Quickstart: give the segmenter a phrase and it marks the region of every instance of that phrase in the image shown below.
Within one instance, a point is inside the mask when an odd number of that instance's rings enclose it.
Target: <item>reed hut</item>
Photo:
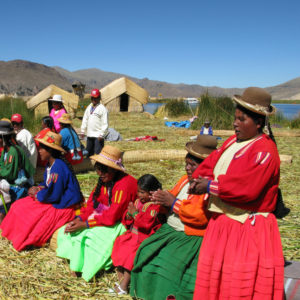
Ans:
[[[105,105],[109,112],[143,112],[143,104],[146,104],[148,101],[149,95],[147,91],[138,85],[134,82],[125,77],[117,79],[101,89],[101,101],[103,105]]]
[[[47,101],[52,97],[57,94],[62,95],[63,100],[63,104],[67,112],[74,118],[78,105],[79,97],[73,93],[68,92],[56,86],[51,84],[29,100],[28,100],[26,104],[28,109],[33,109],[36,116],[41,115],[39,116],[44,116],[49,115],[50,111],[52,107],[51,101]]]

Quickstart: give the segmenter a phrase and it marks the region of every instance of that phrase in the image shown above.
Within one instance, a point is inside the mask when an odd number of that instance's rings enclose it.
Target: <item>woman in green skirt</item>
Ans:
[[[185,169],[186,173],[178,182],[171,191],[165,191],[159,190],[153,193],[152,198],[155,203],[163,205],[169,208],[170,212],[166,223],[154,234],[145,240],[141,245],[136,255],[131,277],[131,283],[130,294],[135,297],[150,300],[164,300],[171,295],[175,296],[177,300],[184,299],[192,299],[193,295],[197,269],[198,255],[202,240],[209,217],[206,207],[206,194],[200,195],[192,195],[187,193],[192,177],[193,172],[198,166],[217,146],[216,138],[208,135],[200,135],[195,142],[190,142],[185,145],[188,152],[185,159],[186,163]]]
[[[112,265],[111,254],[114,242],[117,237],[126,231],[125,226],[120,222],[124,213],[128,206],[129,202],[133,202],[136,198],[137,190],[137,181],[131,176],[126,173],[121,158],[121,152],[117,148],[107,145],[102,149],[101,153],[90,157],[95,162],[95,166],[99,179],[96,187],[92,192],[87,202],[86,207],[81,208],[80,215],[59,230],[57,237],[57,256],[69,259],[71,271],[81,272],[84,279],[88,281],[101,269],[108,270]]]

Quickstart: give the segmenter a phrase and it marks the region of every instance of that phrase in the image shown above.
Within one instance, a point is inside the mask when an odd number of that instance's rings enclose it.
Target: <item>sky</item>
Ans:
[[[187,0],[183,1],[171,0],[84,0],[50,0],[11,0],[0,2],[0,60],[7,61],[17,59],[22,59],[52,66],[59,66],[70,71],[91,68],[96,68],[106,71],[120,73],[139,78],[145,78],[173,83],[198,84],[206,86],[217,86],[226,88],[254,86],[265,87],[277,85],[300,76],[300,0]]]

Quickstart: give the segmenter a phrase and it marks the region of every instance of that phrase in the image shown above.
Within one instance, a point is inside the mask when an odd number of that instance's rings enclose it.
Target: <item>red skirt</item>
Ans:
[[[114,266],[120,266],[130,271],[132,270],[135,257],[137,251],[141,243],[138,240],[138,235],[129,230],[120,236],[116,239],[114,244],[112,254],[111,256],[113,263]]]
[[[2,229],[2,236],[6,238],[12,242],[14,248],[18,251],[22,250],[27,246],[31,245],[39,247],[46,243],[51,237],[54,232],[68,222],[74,219],[75,216],[73,208],[57,209],[50,204],[45,204],[34,200],[30,197],[26,197],[21,199],[20,199],[13,203],[8,213],[1,224],[0,228]]]
[[[68,152],[65,154],[65,158],[69,161],[71,165],[76,165],[82,162],[83,160],[83,156],[82,151],[78,151],[78,155],[80,156],[80,160],[75,160],[71,159],[73,158],[75,154],[74,152],[72,153]]]
[[[243,224],[229,218],[223,214],[212,217],[208,225],[200,251],[197,272],[197,277],[195,286],[194,299],[245,299],[277,299],[282,300],[284,292],[284,261],[280,236],[276,219],[274,215],[270,213],[267,218],[260,215],[255,216],[255,224],[250,224],[253,219],[249,219]]]

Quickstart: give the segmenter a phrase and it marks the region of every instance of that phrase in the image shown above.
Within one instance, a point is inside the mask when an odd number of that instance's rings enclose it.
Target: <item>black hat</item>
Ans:
[[[14,131],[14,130],[10,122],[6,121],[0,121],[0,134],[3,135],[9,135],[15,132]]]

